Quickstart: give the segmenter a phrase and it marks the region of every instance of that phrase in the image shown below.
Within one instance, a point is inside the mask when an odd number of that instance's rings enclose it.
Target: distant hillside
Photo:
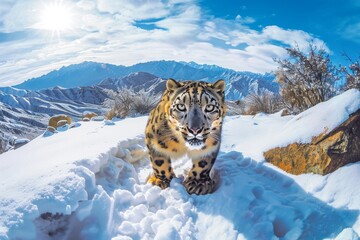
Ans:
[[[93,86],[100,83],[104,84],[104,81],[112,82],[116,82],[118,86],[136,85],[137,83],[141,82],[141,85],[145,85],[147,80],[153,80],[148,78],[143,74],[144,78],[140,81],[138,79],[135,84],[129,83],[129,80],[120,80],[125,77],[137,72],[148,73],[162,79],[173,78],[179,80],[200,80],[213,82],[219,79],[224,79],[227,83],[227,99],[236,99],[244,97],[251,91],[257,91],[260,89],[266,89],[274,92],[278,92],[278,85],[273,82],[274,76],[270,74],[258,74],[247,72],[239,72],[229,69],[222,68],[214,65],[202,65],[191,62],[190,63],[170,61],[151,61],[153,62],[141,63],[127,67],[101,63],[89,62],[85,62],[68,66],[51,72],[38,78],[30,79],[14,87],[21,89],[36,90],[51,88],[58,86],[65,88],[72,88],[82,86]]]
[[[104,80],[100,82],[97,86],[104,88],[111,89],[116,89],[125,87],[126,88],[131,88],[137,91],[143,90],[147,92],[156,93],[154,94],[164,91],[166,79],[160,78],[156,76],[149,73],[143,72],[135,72],[121,78],[109,78]]]
[[[123,76],[126,68],[125,66],[119,66],[108,64],[99,63],[91,62],[82,62],[84,63],[70,65],[70,66],[63,67],[58,70],[54,70],[47,74],[37,78],[33,78],[15,86],[15,88],[31,90],[39,90],[51,88],[58,86],[65,88],[70,88],[82,86],[91,86],[95,85],[105,78]]]
[[[68,115],[74,120],[80,119],[84,111],[93,111],[99,114],[103,114],[107,111],[102,104],[108,96],[102,88],[96,86],[90,87],[79,87],[66,89],[59,87],[37,91],[26,90],[22,90],[10,87],[0,88],[0,145],[6,143],[11,139],[24,138],[33,139],[44,131],[48,123],[50,116],[58,114],[64,114]],[[1,154],[1,145],[0,152]]]

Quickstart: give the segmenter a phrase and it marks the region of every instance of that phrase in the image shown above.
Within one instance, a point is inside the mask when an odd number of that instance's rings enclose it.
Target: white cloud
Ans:
[[[253,18],[238,15],[234,20],[228,20],[205,15],[195,0],[171,0],[167,1],[153,0],[120,0],[116,1],[104,0],[63,0],[66,5],[75,17],[74,24],[71,29],[60,33],[59,38],[42,30],[32,30],[35,34],[24,39],[4,42],[0,42],[0,86],[13,85],[32,77],[39,76],[64,65],[81,62],[85,60],[127,65],[153,60],[163,60],[194,61],[200,63],[214,64],[241,71],[266,72],[275,69],[273,58],[280,58],[286,56],[286,51],[279,45],[294,46],[295,42],[300,46],[304,46],[311,40],[318,44],[326,44],[310,34],[300,30],[284,29],[278,26],[268,26],[258,30],[251,29],[248,24],[255,22]],[[21,31],[33,28],[39,20],[37,15],[44,7],[44,1],[38,0],[16,2],[11,9],[0,6],[0,11],[5,8],[4,25],[0,31],[5,32]],[[152,29],[143,29],[137,26],[137,21],[144,21],[153,25]]]
[[[251,29],[240,21],[235,21],[220,19],[213,19],[205,23],[205,32],[201,33],[200,37],[204,39],[216,38],[224,41],[228,44],[234,47],[244,44],[252,46],[260,45],[269,43],[272,41],[277,41],[281,44],[291,47],[299,46],[300,49],[307,50],[309,46],[309,42],[313,42],[314,45],[325,48],[328,52],[329,50],[324,42],[308,33],[301,30],[284,29],[278,26],[266,26],[260,31]]]
[[[197,6],[189,6],[181,11],[180,13],[169,17],[163,20],[158,21],[154,24],[158,27],[166,29],[166,31],[161,31],[161,36],[158,35],[159,39],[167,42],[171,42],[176,45],[183,45],[193,41],[198,31],[200,31],[199,27],[200,15],[200,10]]]
[[[135,20],[140,20],[156,18],[160,18],[168,16],[170,12],[166,4],[159,0],[115,0],[117,1],[111,0],[98,0],[97,3],[98,10],[101,12],[113,14],[119,14]]]
[[[8,11],[12,8],[16,1],[14,0],[2,0],[0,3],[0,21],[2,21],[4,16],[5,16]]]
[[[255,21],[255,19],[251,17],[248,16],[244,17],[240,16],[242,15],[237,15],[235,19],[237,21],[241,23],[254,23]]]
[[[27,28],[29,27],[37,21],[36,16],[37,16],[36,11],[34,8],[34,2],[30,1],[18,1],[12,5],[11,6],[5,13],[1,15],[2,17],[2,23],[0,26],[0,31],[10,33],[8,32],[22,31]],[[35,4],[37,4],[41,5],[40,1],[35,1]]]
[[[298,46],[301,49],[305,51],[309,49],[309,43],[311,42],[316,46],[320,48],[324,48],[327,52],[331,51],[327,48],[326,43],[321,40],[315,37],[314,37],[308,33],[301,30],[298,30],[284,29],[277,26],[268,26],[263,29],[262,33],[268,41],[269,40],[276,40],[281,42],[289,46],[294,47]]]
[[[84,10],[88,11],[92,10],[96,8],[96,3],[94,1],[88,0],[81,0],[77,2],[76,5]]]
[[[209,40],[212,38],[214,38],[225,41],[229,45],[236,46],[242,43],[247,42],[247,40],[241,40],[241,35],[248,35],[252,30],[248,26],[244,25],[241,21],[233,20],[229,20],[218,18],[211,18],[204,22],[203,26],[203,30],[199,34],[199,38],[205,40]],[[233,40],[237,39],[237,41]]]

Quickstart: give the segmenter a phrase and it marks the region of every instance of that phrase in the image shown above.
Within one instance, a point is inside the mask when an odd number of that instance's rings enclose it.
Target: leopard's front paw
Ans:
[[[164,189],[169,187],[171,180],[171,179],[164,178],[160,178],[156,176],[153,174],[148,178],[147,182],[160,187],[160,188]]]
[[[216,183],[215,182],[214,180],[210,178],[211,177],[205,178],[197,179],[193,177],[189,177],[185,179],[184,183],[183,183],[188,193],[191,194],[203,195],[208,194],[214,192]]]

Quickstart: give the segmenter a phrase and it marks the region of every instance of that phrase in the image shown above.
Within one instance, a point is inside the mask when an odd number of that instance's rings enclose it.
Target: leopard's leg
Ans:
[[[189,194],[193,194],[202,195],[212,193],[215,189],[216,184],[214,180],[210,176],[210,172],[215,162],[217,155],[217,151],[209,156],[204,157],[197,159],[193,159],[193,167],[189,172],[183,184]]]
[[[169,157],[157,152],[150,148],[149,150],[150,158],[153,170],[153,173],[149,177],[147,181],[147,182],[160,187],[163,189],[168,188],[172,179],[175,175],[171,166],[171,161],[170,157]]]

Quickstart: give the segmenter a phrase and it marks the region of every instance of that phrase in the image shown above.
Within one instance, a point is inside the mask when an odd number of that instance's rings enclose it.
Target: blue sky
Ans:
[[[232,0],[214,1],[194,0],[32,0],[0,0],[0,86],[14,85],[32,77],[36,77],[63,66],[84,61],[93,61],[127,65],[154,60],[162,60],[193,61],[206,64],[213,64],[241,71],[249,71],[263,73],[277,69],[273,59],[286,57],[285,47],[298,46],[306,52],[310,41],[316,45],[326,49],[335,63],[348,64],[341,55],[344,51],[354,59],[360,56],[360,1],[352,0],[336,1],[332,0],[294,1],[274,0],[270,1]]]
[[[354,55],[354,58],[360,55],[360,0],[346,0],[342,1],[328,0],[305,0],[297,2],[293,1],[273,0],[269,1],[233,0],[225,1],[203,1],[204,7],[213,15],[217,17],[230,19],[236,17],[239,13],[239,8],[241,12],[241,16],[248,16],[256,20],[249,25],[254,29],[260,30],[263,26],[274,25],[279,26],[285,29],[299,29],[309,33],[318,38],[324,41],[329,48],[336,62],[345,62],[341,54],[345,52],[350,55]]]

